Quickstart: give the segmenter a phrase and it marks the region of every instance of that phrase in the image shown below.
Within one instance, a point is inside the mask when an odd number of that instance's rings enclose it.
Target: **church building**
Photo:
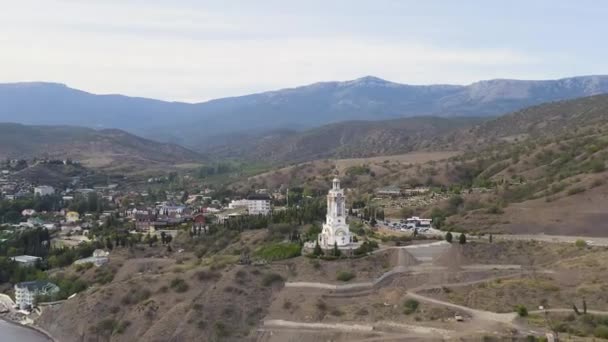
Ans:
[[[322,233],[319,234],[318,238],[318,242],[321,248],[327,249],[333,247],[336,243],[338,247],[345,247],[351,245],[352,239],[346,219],[346,205],[345,201],[344,190],[340,188],[340,180],[334,177],[332,187],[327,196],[327,210],[326,221],[323,225]]]

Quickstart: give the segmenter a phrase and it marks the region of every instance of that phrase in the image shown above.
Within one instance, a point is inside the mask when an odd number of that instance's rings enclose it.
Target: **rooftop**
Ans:
[[[26,255],[22,255],[20,256],[16,256],[11,258],[11,260],[13,260],[17,262],[25,263],[34,262],[41,259],[42,258],[34,256]]]
[[[29,281],[27,282],[23,282],[15,284],[15,288],[26,288],[30,291],[36,291],[42,289],[46,287],[57,287],[56,285],[50,282],[46,281]]]

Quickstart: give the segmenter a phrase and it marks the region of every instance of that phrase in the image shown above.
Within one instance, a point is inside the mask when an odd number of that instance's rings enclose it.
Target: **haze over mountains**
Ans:
[[[30,124],[74,125],[98,128],[118,128],[156,140],[174,142],[196,149],[202,150],[211,145],[221,145],[238,134],[256,135],[279,129],[302,130],[336,122],[356,120],[377,120],[430,115],[444,117],[479,116],[495,116],[540,103],[608,93],[608,76],[587,76],[541,81],[509,80],[501,79],[477,82],[470,85],[431,85],[419,86],[400,84],[369,76],[351,81],[341,82],[323,82],[300,87],[192,104],[113,95],[97,95],[53,83],[16,83],[0,85],[0,121]]]

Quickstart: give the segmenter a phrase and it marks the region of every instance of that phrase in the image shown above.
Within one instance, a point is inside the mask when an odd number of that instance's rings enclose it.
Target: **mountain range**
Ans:
[[[214,145],[221,145],[237,136],[263,135],[276,130],[303,130],[337,122],[359,120],[382,120],[421,116],[458,117],[465,116],[495,116],[542,103],[600,94],[608,92],[608,76],[584,76],[554,80],[534,81],[498,79],[478,82],[468,85],[405,85],[369,76],[346,82],[322,82],[300,87],[236,97],[224,98],[201,103],[170,102],[119,95],[97,95],[70,88],[61,84],[40,82],[0,84],[0,121],[39,125],[73,125],[97,128],[117,128],[152,139],[180,144],[194,149],[205,150]]]

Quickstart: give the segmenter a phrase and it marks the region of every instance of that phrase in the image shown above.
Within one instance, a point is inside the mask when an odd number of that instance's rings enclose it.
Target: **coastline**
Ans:
[[[1,320],[15,326],[31,330],[36,332],[42,335],[50,342],[59,342],[49,333],[45,330],[33,324],[31,325],[27,325],[21,324],[12,320],[8,319],[4,317],[0,316],[0,320]]]

